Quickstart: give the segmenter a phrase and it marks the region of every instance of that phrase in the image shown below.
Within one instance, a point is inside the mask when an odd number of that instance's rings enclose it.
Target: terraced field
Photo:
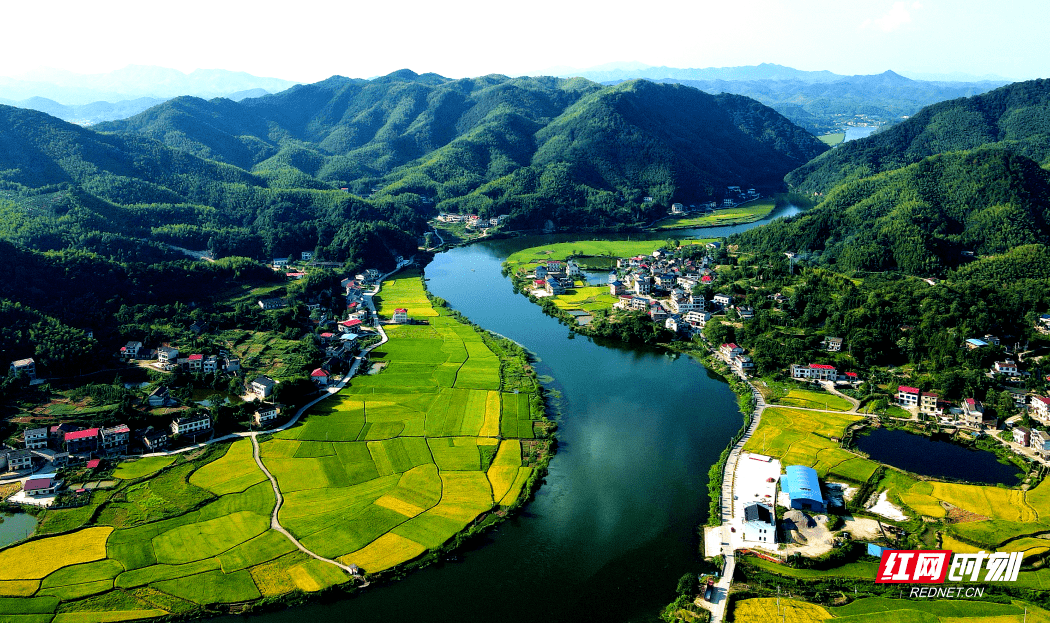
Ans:
[[[535,437],[534,422],[542,420],[537,384],[518,351],[497,340],[488,342],[474,329],[456,320],[447,309],[431,307],[417,271],[386,282],[380,314],[405,306],[411,317],[428,323],[388,327],[390,341],[371,354],[371,360],[387,363],[380,374],[357,377],[341,394],[319,404],[296,425],[260,443],[260,456],[277,480],[285,500],[280,512],[281,523],[312,551],[375,574],[437,549],[491,510],[516,506],[536,472],[536,466],[524,464],[521,440]],[[287,538],[269,527],[275,500],[271,484],[255,461],[247,438],[188,455],[140,459],[120,465],[114,473],[121,483],[83,508],[46,511],[40,532],[61,532],[0,550],[0,620],[41,621],[117,621],[187,613],[299,591],[314,592],[351,580],[338,566],[306,556]]]

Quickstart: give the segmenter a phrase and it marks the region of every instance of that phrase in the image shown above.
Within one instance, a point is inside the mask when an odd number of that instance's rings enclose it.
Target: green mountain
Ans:
[[[836,187],[818,207],[794,219],[780,221],[736,235],[730,241],[744,249],[768,252],[791,251],[811,254],[816,261],[847,271],[877,271],[898,270],[917,275],[938,275],[967,261],[972,255],[985,256],[1005,253],[1021,245],[1050,244],[1050,173],[1028,158],[994,146],[967,152],[955,152],[928,157],[912,165],[857,180],[849,180]]]
[[[943,152],[973,149],[982,145],[993,144],[1012,153],[1023,155],[1045,165],[1050,163],[1050,80],[1034,80],[1005,86],[985,94],[943,102],[925,108],[908,120],[868,138],[847,143],[790,173],[785,180],[801,192],[826,192],[845,180],[858,179],[918,162],[926,157]]]
[[[637,81],[607,88],[581,79],[486,77],[456,80],[404,70],[370,81],[334,77],[320,83],[298,86],[279,94],[240,101],[178,98],[129,119],[97,126],[102,131],[153,138],[173,148],[249,170],[273,188],[347,188],[356,195],[370,195],[375,203],[423,208],[433,201],[438,209],[510,214],[517,226],[534,226],[551,217],[563,226],[591,226],[643,219],[641,197],[653,196],[658,204],[711,197],[727,185],[748,185],[777,190],[784,174],[827,148],[774,111],[743,97],[714,97],[689,88]],[[564,213],[586,205],[583,216]]]

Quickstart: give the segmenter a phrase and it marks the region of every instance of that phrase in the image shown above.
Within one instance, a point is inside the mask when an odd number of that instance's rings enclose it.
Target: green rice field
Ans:
[[[771,198],[760,198],[731,208],[719,209],[712,213],[696,216],[671,217],[660,221],[657,225],[657,229],[671,229],[722,226],[728,225],[754,222],[767,216],[775,207],[775,200]]]
[[[293,427],[260,442],[260,456],[277,480],[285,500],[279,514],[282,525],[313,551],[373,573],[397,566],[444,545],[490,510],[517,505],[535,476],[535,468],[522,466],[522,440],[535,437],[533,422],[542,419],[537,383],[520,354],[453,318],[447,310],[430,305],[418,270],[387,280],[377,301],[379,313],[388,317],[396,307],[406,307],[419,324],[388,326],[390,341],[372,352],[370,360],[386,364],[380,374],[357,377],[338,395],[318,404]],[[120,621],[193,613],[203,607],[246,602],[296,591],[313,592],[351,581],[342,569],[299,552],[288,538],[269,527],[276,499],[271,484],[254,459],[251,440],[243,439],[187,454],[143,458],[117,465],[118,486],[95,497],[89,507],[45,511],[38,533],[60,533],[0,549],[0,620],[65,621]],[[250,333],[241,344],[254,349]],[[501,369],[513,372],[507,386]]]

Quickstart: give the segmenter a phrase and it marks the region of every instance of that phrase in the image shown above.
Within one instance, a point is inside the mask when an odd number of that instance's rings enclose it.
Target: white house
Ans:
[[[394,312],[392,319],[394,323],[399,324],[404,324],[408,323],[408,316],[406,308],[397,308]]]
[[[732,296],[720,293],[713,296],[713,302],[724,307],[731,305],[732,301]]]
[[[26,374],[30,380],[35,380],[36,377],[35,362],[34,358],[29,358],[13,361],[10,365],[10,369],[12,373],[16,374],[21,372]]]
[[[1009,360],[999,361],[995,362],[992,371],[993,374],[1006,376],[1009,377],[1018,377],[1022,375],[1017,366],[1016,362]]]
[[[838,376],[837,369],[833,366],[825,364],[810,364],[806,365],[792,364],[790,369],[791,377],[795,379],[802,379],[837,380]]]
[[[771,508],[759,503],[752,503],[744,507],[744,519],[742,524],[743,540],[748,541],[767,542],[771,544],[776,543],[775,516]]]
[[[899,405],[908,408],[918,408],[920,401],[920,397],[921,391],[917,388],[909,386],[899,386],[898,389],[897,401]]]
[[[737,355],[741,355],[745,352],[743,348],[734,343],[724,343],[720,345],[720,352],[726,360],[730,360]]]
[[[1030,416],[1045,423],[1050,423],[1050,398],[1036,395],[1031,397]]]
[[[24,434],[24,438],[26,449],[32,450],[47,447],[49,440],[49,431],[47,427],[40,427],[42,428],[27,429]]]
[[[173,435],[196,434],[211,429],[211,421],[209,415],[201,414],[201,415],[179,418],[172,421],[171,428]]]
[[[256,411],[253,416],[254,421],[256,425],[261,426],[277,419],[280,413],[280,409],[276,405],[268,403],[262,403]]]
[[[271,394],[276,384],[274,380],[264,376],[260,376],[252,381],[251,386],[252,392],[264,398],[269,397]]]

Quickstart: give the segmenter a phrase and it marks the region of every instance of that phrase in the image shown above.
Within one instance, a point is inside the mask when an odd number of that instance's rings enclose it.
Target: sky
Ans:
[[[188,72],[201,67],[243,71],[259,76],[313,82],[335,75],[366,78],[405,68],[456,78],[489,74],[535,75],[557,67],[585,68],[622,60],[681,68],[740,66],[769,62],[805,70],[828,70],[841,74],[872,74],[891,69],[899,72],[995,74],[1016,80],[1050,77],[1050,15],[1042,0],[854,0],[669,0],[582,2],[575,0],[535,0],[529,3],[502,3],[489,0],[405,0],[387,3],[353,0],[343,3],[300,0],[296,2],[205,0],[158,3],[124,0],[101,0],[91,3],[56,0],[49,2],[5,2],[3,34],[0,38],[0,76],[18,77],[38,66],[88,73],[105,73],[131,64],[170,67]]]

